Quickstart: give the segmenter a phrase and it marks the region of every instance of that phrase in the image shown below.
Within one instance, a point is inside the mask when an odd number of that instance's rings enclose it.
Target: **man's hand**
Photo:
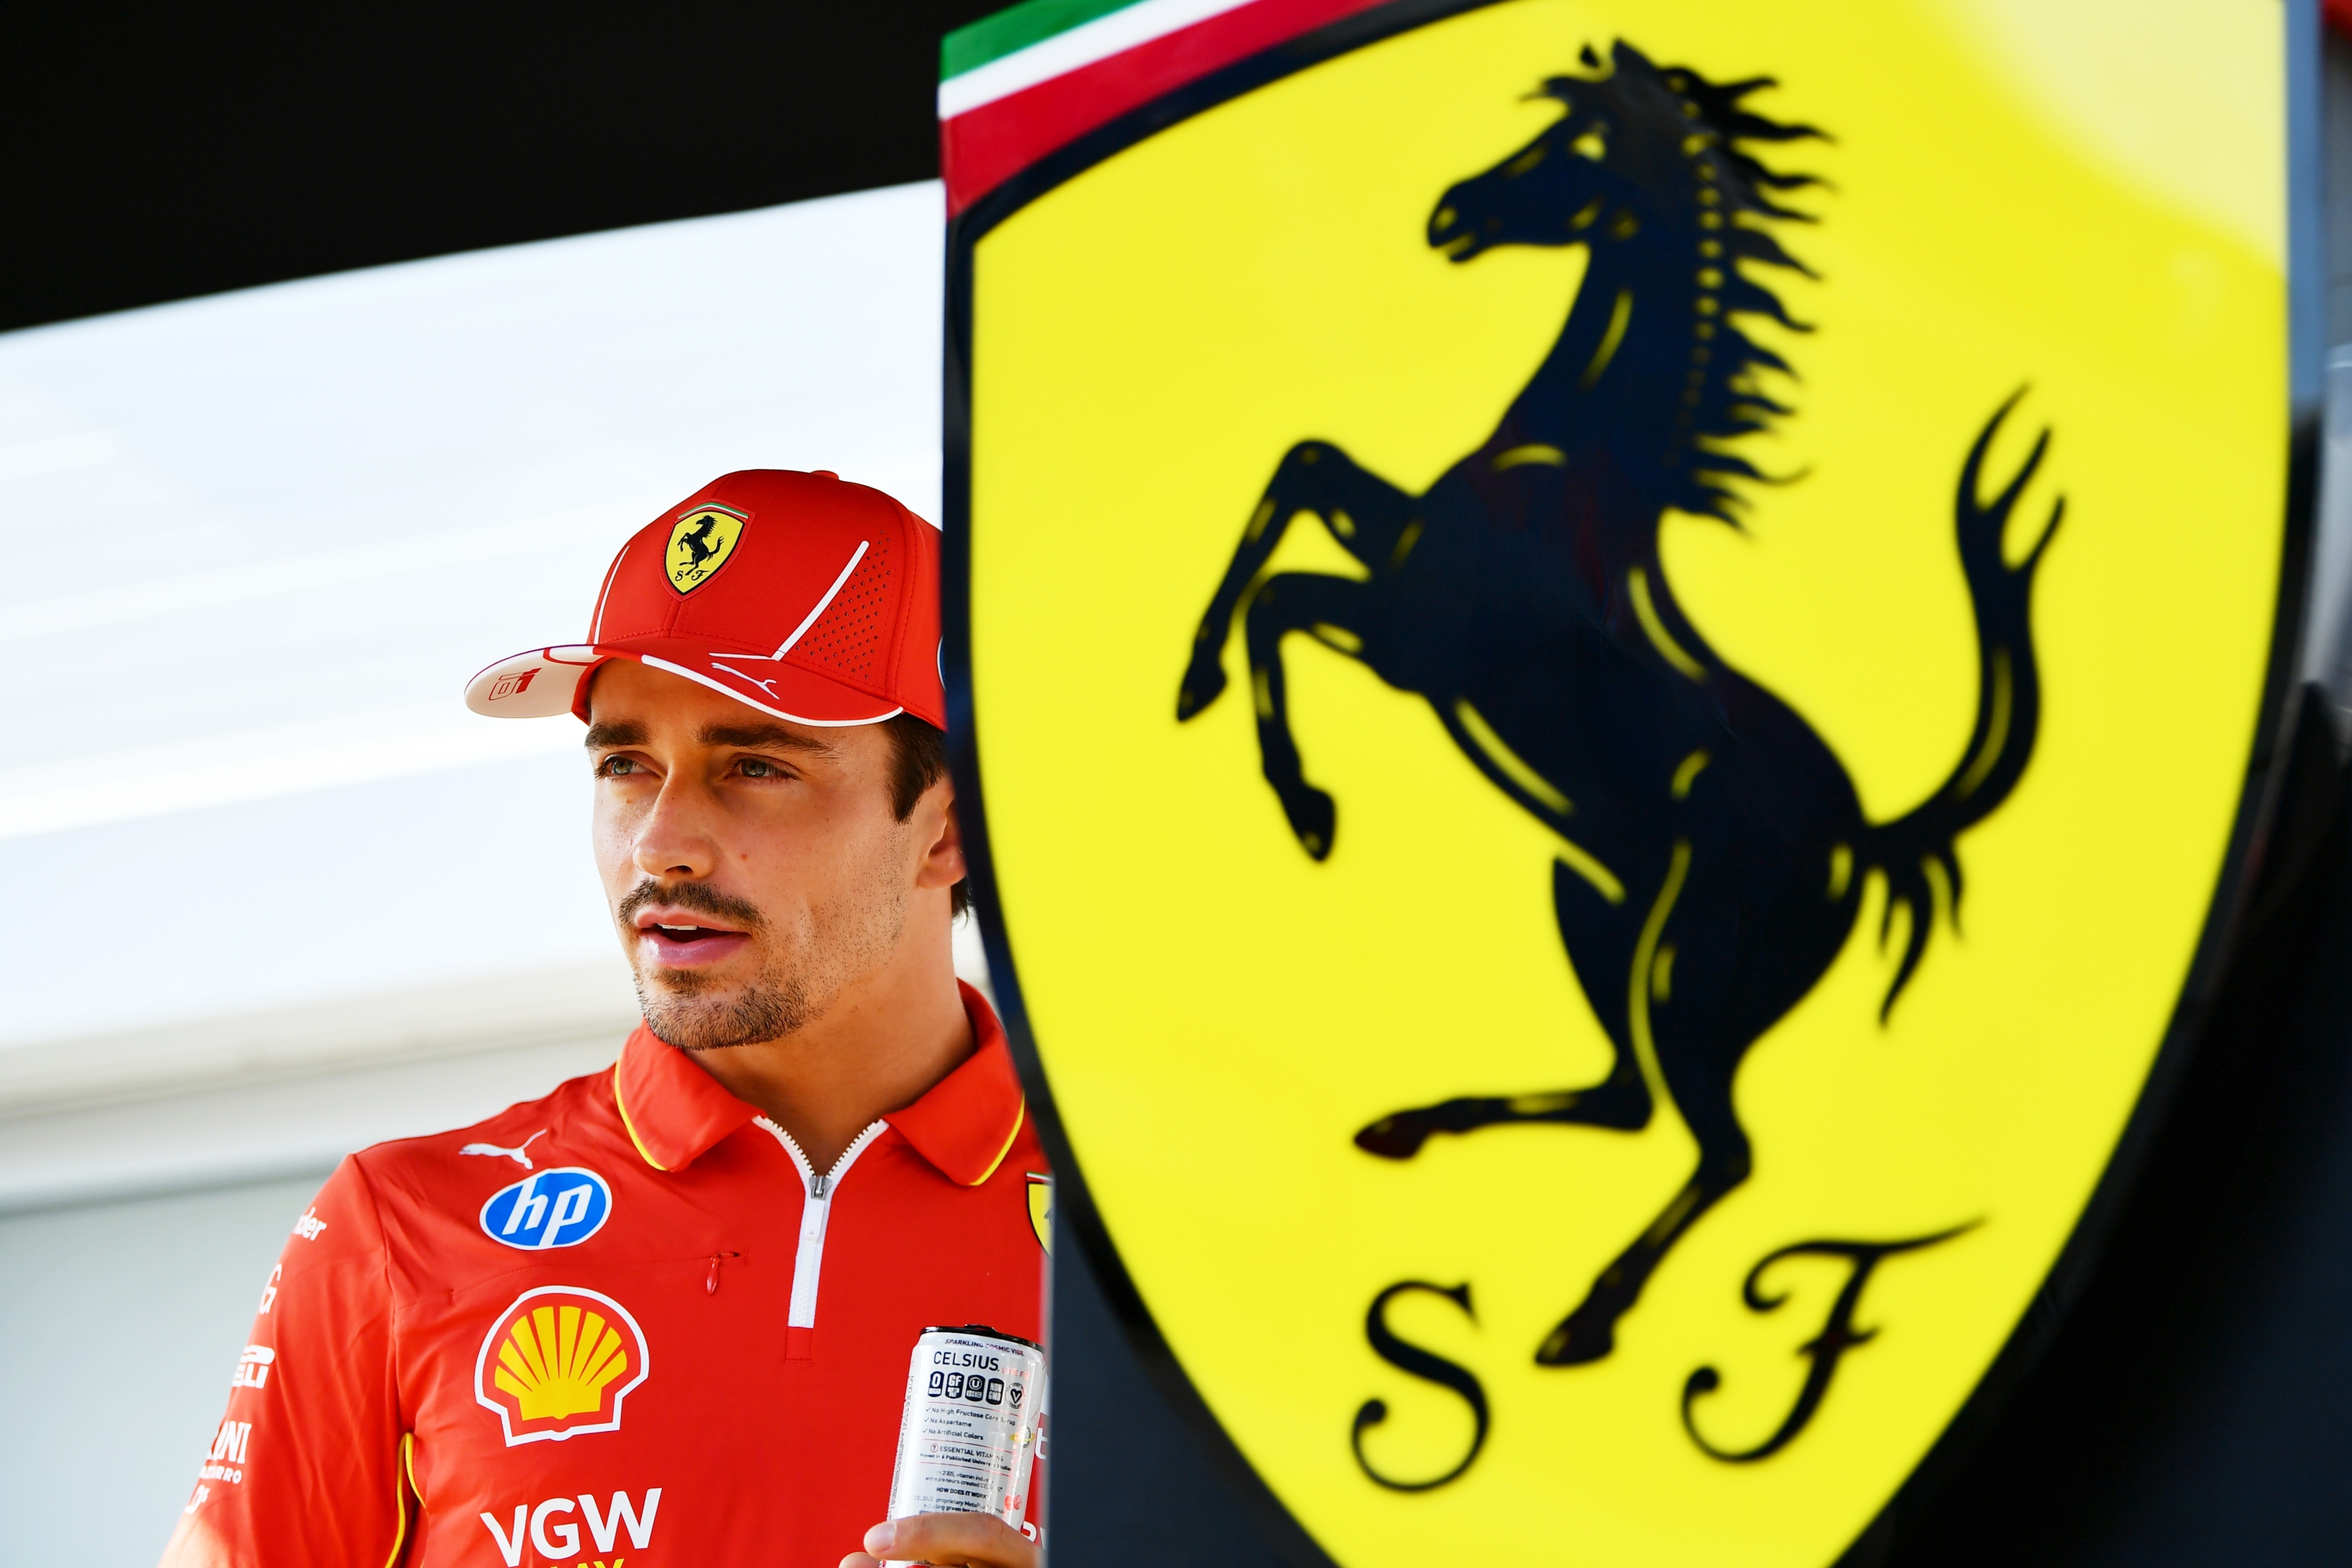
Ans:
[[[993,1516],[974,1511],[917,1515],[877,1524],[865,1534],[864,1551],[845,1556],[839,1568],[877,1568],[885,1560],[929,1563],[944,1568],[1039,1568],[1040,1555],[1037,1545]]]

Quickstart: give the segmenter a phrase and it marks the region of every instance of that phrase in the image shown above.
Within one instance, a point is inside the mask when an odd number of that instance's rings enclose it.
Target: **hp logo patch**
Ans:
[[[611,1190],[604,1178],[592,1171],[575,1167],[542,1170],[493,1194],[480,1211],[481,1228],[490,1238],[517,1248],[537,1250],[578,1245],[594,1235],[611,1215]]]

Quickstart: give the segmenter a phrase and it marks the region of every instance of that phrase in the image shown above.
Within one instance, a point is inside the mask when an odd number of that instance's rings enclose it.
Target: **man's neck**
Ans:
[[[819,1173],[828,1171],[862,1131],[886,1113],[912,1103],[971,1056],[977,1041],[964,1009],[945,943],[933,962],[888,965],[838,995],[824,1015],[791,1036],[775,1040],[690,1053],[691,1058],[735,1097],[759,1108],[790,1135]]]

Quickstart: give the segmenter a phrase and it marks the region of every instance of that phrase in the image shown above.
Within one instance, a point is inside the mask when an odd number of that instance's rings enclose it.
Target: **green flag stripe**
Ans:
[[[947,79],[1131,5],[1136,0],[1027,0],[947,35],[941,42],[941,80]]]

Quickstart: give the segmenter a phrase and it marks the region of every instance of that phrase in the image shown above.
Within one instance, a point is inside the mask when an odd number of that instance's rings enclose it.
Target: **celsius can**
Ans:
[[[1017,1529],[1023,1525],[1039,1428],[1045,1370],[1043,1351],[1033,1342],[979,1325],[929,1329],[918,1338],[911,1361],[888,1508],[891,1520],[922,1513],[981,1511],[992,1514]]]

